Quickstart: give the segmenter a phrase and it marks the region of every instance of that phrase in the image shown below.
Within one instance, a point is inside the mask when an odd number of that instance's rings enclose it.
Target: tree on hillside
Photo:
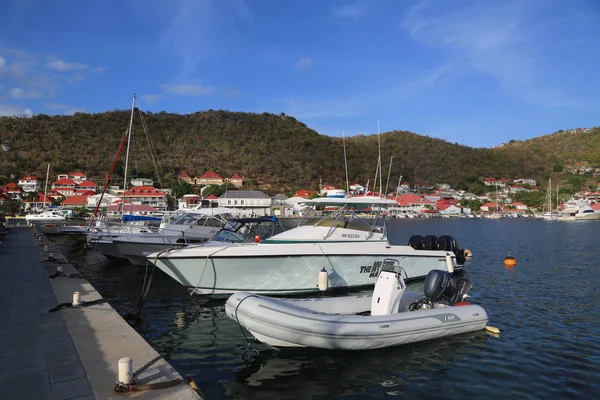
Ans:
[[[180,180],[173,183],[172,188],[171,186],[172,192],[172,196],[176,199],[178,199],[187,194],[189,194],[193,193],[193,187],[189,183]]]

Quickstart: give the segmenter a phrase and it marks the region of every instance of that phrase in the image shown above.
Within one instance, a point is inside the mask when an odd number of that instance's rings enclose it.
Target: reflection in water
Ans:
[[[313,351],[309,350],[275,351],[253,341],[250,349],[239,325],[224,315],[224,301],[210,302],[199,296],[190,296],[183,287],[158,270],[155,274],[149,296],[136,329],[184,376],[192,376],[208,399],[381,398],[395,396],[423,399],[432,398],[456,399],[475,398],[600,398],[600,302],[597,292],[599,281],[596,238],[600,225],[596,221],[569,223],[557,221],[489,220],[405,220],[394,220],[390,229],[390,242],[404,244],[411,235],[448,234],[457,238],[461,246],[473,250],[474,256],[463,275],[472,282],[471,300],[485,308],[490,318],[490,324],[501,329],[501,337],[495,338],[480,332],[394,348],[363,352]],[[56,237],[68,257],[80,267],[80,271],[122,315],[134,311],[142,288],[144,268],[109,262],[101,255],[73,244],[69,238]],[[518,265],[510,270],[504,267],[503,260],[509,250],[518,260]],[[422,291],[422,282],[409,282],[407,290]]]
[[[481,352],[485,348],[488,337],[483,331],[454,337],[449,340],[435,341],[400,347],[361,352],[322,351],[306,349],[299,349],[279,351],[273,350],[263,351],[235,374],[235,381],[225,384],[227,397],[234,399],[287,399],[318,398],[342,395],[352,396],[363,393],[372,396],[379,396],[402,393],[413,379],[424,380],[436,379],[436,375],[444,374],[454,362],[467,358],[469,352]]]

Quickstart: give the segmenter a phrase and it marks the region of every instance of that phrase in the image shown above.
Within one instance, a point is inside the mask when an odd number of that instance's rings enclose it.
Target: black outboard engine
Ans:
[[[428,274],[425,280],[424,287],[424,294],[427,298],[433,302],[438,302],[443,299],[444,295],[448,288],[451,284],[451,278],[449,273],[445,271],[439,270],[431,270]]]
[[[437,250],[438,248],[438,240],[437,236],[433,235],[428,235],[423,238],[424,248],[426,250]]]
[[[438,249],[441,250],[448,251],[456,254],[458,247],[456,240],[451,236],[447,235],[443,235],[438,238]]]
[[[411,236],[408,242],[409,246],[416,250],[422,250],[424,246],[423,245],[423,237],[419,235],[413,235],[415,236]]]
[[[424,293],[427,299],[434,303],[444,303],[449,305],[453,305],[463,300],[466,293],[472,288],[472,284],[467,279],[461,279],[456,282],[456,284],[453,284],[450,274],[446,271],[440,270],[431,270],[428,274],[425,280],[424,289]]]

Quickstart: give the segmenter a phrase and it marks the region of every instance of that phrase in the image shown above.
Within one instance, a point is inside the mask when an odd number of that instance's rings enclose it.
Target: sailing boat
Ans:
[[[557,215],[552,213],[552,201],[551,182],[551,178],[549,178],[549,182],[547,190],[546,198],[545,203],[543,210],[545,210],[545,211],[541,217],[545,220],[555,220],[557,219]]]
[[[56,222],[64,222],[66,219],[62,212],[57,209],[46,209],[47,191],[49,176],[50,164],[48,164],[43,199],[43,209],[42,213],[38,214],[27,214],[25,217],[27,224],[30,225],[35,222],[41,223]]]

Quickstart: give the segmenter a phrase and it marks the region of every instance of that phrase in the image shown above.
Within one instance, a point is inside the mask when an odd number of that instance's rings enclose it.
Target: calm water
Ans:
[[[390,241],[405,244],[411,234],[449,234],[457,238],[461,246],[473,250],[474,257],[464,275],[473,282],[472,301],[483,306],[490,316],[490,324],[502,330],[499,338],[480,332],[390,349],[362,352],[343,352],[307,350],[275,351],[255,342],[249,348],[240,327],[224,315],[224,301],[208,301],[196,296],[192,297],[180,286],[159,271],[154,278],[150,294],[137,329],[183,376],[192,375],[208,399],[290,399],[437,398],[442,399],[493,398],[547,399],[564,398],[600,398],[600,307],[597,292],[600,283],[597,239],[600,232],[600,223],[596,221],[567,222],[527,220],[394,220],[390,228]],[[83,250],[69,238],[57,238],[94,286],[123,314],[133,310],[141,290],[144,268],[112,263],[99,254]],[[512,269],[504,268],[503,261],[509,250],[519,263]],[[408,290],[421,290],[422,282],[409,284]]]

